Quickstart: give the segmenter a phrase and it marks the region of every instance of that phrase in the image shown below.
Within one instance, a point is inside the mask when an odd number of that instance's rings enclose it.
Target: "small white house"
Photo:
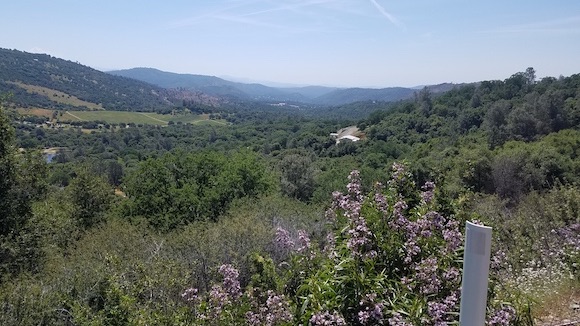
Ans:
[[[360,138],[352,135],[345,135],[336,139],[337,144],[340,143],[341,140],[347,139],[351,141],[355,142],[360,140]]]

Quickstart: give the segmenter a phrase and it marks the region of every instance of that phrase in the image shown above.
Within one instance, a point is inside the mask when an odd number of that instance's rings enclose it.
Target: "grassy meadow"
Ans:
[[[37,94],[48,97],[52,101],[59,103],[70,105],[77,107],[85,107],[92,110],[103,110],[103,105],[85,101],[78,98],[69,94],[62,92],[49,88],[35,85],[31,85],[18,82],[11,82],[14,84],[24,89],[29,93]]]
[[[109,111],[101,110],[96,111],[66,111],[58,116],[58,121],[62,122],[83,121],[103,121],[111,124],[128,123],[158,125],[168,125],[170,121],[177,122],[193,124],[204,123],[226,125],[228,122],[217,120],[210,120],[208,114],[190,114],[166,115],[148,112]],[[17,109],[21,115],[29,115],[51,117],[54,111],[46,109]]]

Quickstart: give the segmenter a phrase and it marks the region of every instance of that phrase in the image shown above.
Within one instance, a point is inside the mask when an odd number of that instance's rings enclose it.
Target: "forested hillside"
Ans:
[[[468,220],[494,227],[487,320],[489,325],[539,325],[548,315],[575,318],[570,302],[579,299],[580,222],[580,75],[537,80],[532,67],[500,81],[484,81],[435,94],[425,87],[408,100],[392,103],[366,101],[314,114],[307,110],[277,111],[268,106],[228,102],[227,125],[170,124],[166,126],[112,125],[88,131],[75,128],[56,129],[23,123],[16,112],[4,109],[0,113],[0,276],[0,324],[112,325],[153,324],[235,325],[442,325],[458,321],[463,247],[463,225]],[[336,140],[330,134],[355,124],[360,129],[358,141]],[[37,150],[53,148],[56,154],[48,165]]]
[[[162,88],[134,80],[110,75],[77,63],[57,58],[44,54],[35,54],[23,52],[16,50],[0,49],[0,94],[13,93],[14,97],[10,100],[19,107],[32,107],[73,110],[85,110],[92,106],[108,110],[135,111],[153,111],[173,106]],[[72,97],[81,101],[81,104],[66,100]],[[44,88],[48,93],[44,94],[38,87]]]
[[[398,87],[376,88],[343,88],[318,86],[296,87],[271,87],[256,83],[242,83],[229,81],[213,76],[170,73],[151,68],[134,68],[124,70],[110,71],[111,74],[135,79],[169,89],[185,89],[202,92],[211,95],[249,101],[276,102],[289,102],[298,104],[302,106],[314,105],[319,106],[341,106],[363,101],[373,101],[394,102],[411,98],[416,90],[411,88]],[[432,93],[442,93],[460,85],[448,84],[426,86]]]
[[[179,74],[166,72],[151,68],[133,68],[133,69],[110,71],[110,74],[131,78],[147,82],[151,84],[170,89],[175,88],[188,89],[202,92],[211,95],[248,100],[277,101],[286,101],[309,102],[309,98],[301,94],[299,89],[288,91],[255,83],[251,84],[239,83],[226,80],[214,76],[210,76],[187,74]],[[333,90],[329,88],[328,91]]]

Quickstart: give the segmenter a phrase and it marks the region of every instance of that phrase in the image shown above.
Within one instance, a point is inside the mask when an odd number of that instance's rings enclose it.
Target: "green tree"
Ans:
[[[292,154],[283,158],[280,163],[281,179],[281,190],[284,195],[304,201],[308,201],[312,196],[315,189],[315,184],[316,170],[312,163],[312,159],[310,157],[297,154]]]
[[[15,216],[15,203],[14,190],[16,183],[16,170],[14,140],[14,131],[2,107],[0,107],[0,235],[5,235],[23,224],[24,217]]]
[[[254,197],[264,192],[270,185],[265,172],[265,168],[256,155],[250,152],[242,151],[227,156],[216,152],[206,152],[187,154],[180,152],[142,162],[133,172],[129,174],[124,182],[124,186],[129,199],[125,204],[125,213],[129,216],[138,216],[146,218],[152,226],[160,229],[167,230],[189,222],[205,220],[217,220],[219,216],[225,212],[234,199],[246,197]]]
[[[14,131],[4,110],[0,105],[0,278],[5,272],[14,273],[24,270],[34,270],[38,268],[38,261],[41,255],[38,243],[38,236],[29,230],[29,221],[32,216],[32,202],[42,197],[45,192],[44,181],[45,165],[34,154],[17,154],[14,144]]]
[[[103,178],[92,173],[88,167],[84,166],[76,171],[76,177],[72,180],[70,184],[66,189],[74,208],[74,216],[79,222],[82,227],[86,228],[91,227],[104,220],[105,215],[112,203],[114,198],[113,192],[110,186]]]

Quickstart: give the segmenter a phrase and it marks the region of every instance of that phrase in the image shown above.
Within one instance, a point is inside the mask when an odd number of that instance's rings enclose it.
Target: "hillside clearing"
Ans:
[[[192,113],[174,115],[145,112],[111,111],[99,110],[101,111],[65,111],[63,114],[59,114],[58,120],[62,122],[83,121],[100,121],[112,124],[127,123],[158,125],[167,125],[171,122],[175,123],[192,124],[208,123],[218,125],[229,125],[225,121],[209,119],[209,114],[190,114]],[[16,111],[22,115],[29,115],[52,118],[54,110],[36,108],[30,109],[20,108]]]
[[[24,89],[29,93],[39,94],[48,97],[52,101],[63,104],[71,105],[77,107],[85,107],[92,110],[103,110],[102,105],[89,102],[82,100],[74,96],[50,88],[39,86],[26,84],[19,82],[7,82],[16,85]]]

